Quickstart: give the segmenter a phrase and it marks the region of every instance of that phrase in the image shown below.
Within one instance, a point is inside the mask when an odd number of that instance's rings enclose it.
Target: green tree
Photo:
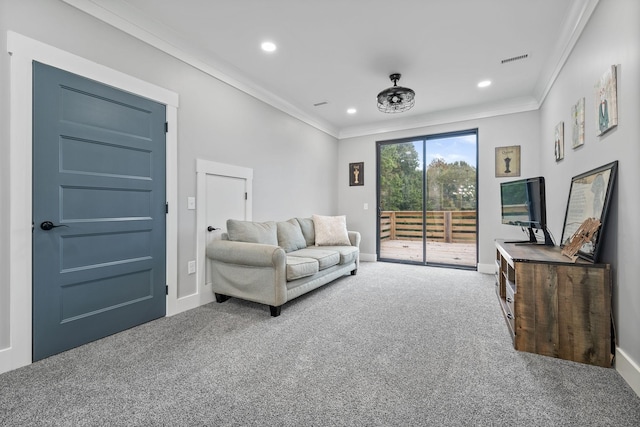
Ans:
[[[463,161],[458,161],[447,164],[442,158],[436,158],[427,166],[427,185],[428,191],[427,210],[472,210],[476,209],[476,168]]]
[[[405,143],[385,145],[381,147],[380,164],[380,189],[381,209],[387,211],[421,211],[423,202],[423,174],[419,155],[413,143]],[[426,173],[427,201],[427,211],[451,210],[476,210],[476,168],[463,161],[448,163],[441,158],[436,158],[427,167]]]
[[[381,147],[380,166],[380,180],[381,206],[382,210],[422,210],[422,171],[418,153],[412,143],[402,143],[385,145]]]

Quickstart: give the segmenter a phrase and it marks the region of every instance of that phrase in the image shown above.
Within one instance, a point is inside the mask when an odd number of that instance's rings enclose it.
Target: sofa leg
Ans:
[[[269,306],[270,308],[270,312],[272,317],[278,317],[281,313],[281,307],[283,306]]]
[[[355,276],[357,273],[357,269],[355,269],[350,272],[352,276]]]
[[[226,295],[215,293],[215,298],[217,303],[222,303],[228,300],[230,297]]]

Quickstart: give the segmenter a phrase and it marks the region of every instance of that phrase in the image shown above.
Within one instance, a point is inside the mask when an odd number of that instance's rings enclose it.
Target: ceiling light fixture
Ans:
[[[402,75],[398,73],[394,73],[389,76],[391,80],[395,85],[382,91],[377,95],[377,104],[379,111],[386,113],[399,113],[407,111],[413,107],[415,102],[415,92],[411,89],[397,86],[397,82]]]
[[[492,82],[490,80],[486,80],[478,83],[477,86],[480,88],[484,88],[490,86]]]
[[[348,110],[347,108],[347,113],[350,114],[354,114],[358,111],[354,108],[349,108]]]
[[[277,49],[276,45],[272,42],[266,41],[267,42],[263,42],[261,45],[262,50],[266,52],[273,52]]]

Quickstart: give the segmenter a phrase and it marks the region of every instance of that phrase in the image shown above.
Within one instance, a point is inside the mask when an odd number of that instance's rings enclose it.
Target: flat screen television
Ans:
[[[544,176],[524,179],[501,183],[501,210],[502,224],[513,225],[528,229],[529,240],[520,242],[511,242],[516,243],[538,244],[554,246],[553,242],[547,228],[546,214],[545,183]],[[538,242],[536,235],[534,230],[541,230],[544,236],[544,242]]]

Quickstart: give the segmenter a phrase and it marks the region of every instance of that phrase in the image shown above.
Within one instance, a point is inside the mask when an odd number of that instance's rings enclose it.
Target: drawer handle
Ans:
[[[514,319],[514,317],[511,313],[507,313],[507,318],[512,319]]]

